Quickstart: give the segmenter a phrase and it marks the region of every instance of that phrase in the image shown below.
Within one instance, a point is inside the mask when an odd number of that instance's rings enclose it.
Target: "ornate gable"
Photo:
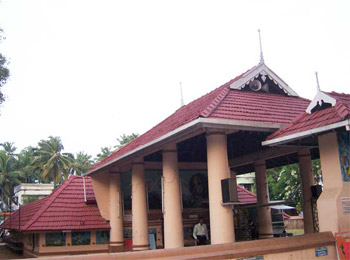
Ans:
[[[297,97],[299,95],[293,90],[280,78],[269,68],[262,61],[259,65],[253,68],[244,74],[241,78],[230,85],[230,88],[239,90],[248,91],[261,92],[279,94],[289,96],[293,96]]]
[[[321,91],[318,91],[316,95],[309,105],[306,110],[307,113],[310,114],[316,111],[323,109],[323,108],[332,107],[336,105],[336,99],[335,99],[332,97]]]

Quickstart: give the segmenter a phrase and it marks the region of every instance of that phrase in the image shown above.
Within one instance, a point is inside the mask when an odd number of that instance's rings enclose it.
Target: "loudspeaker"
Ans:
[[[227,178],[229,179],[225,179],[221,180],[222,194],[222,199],[223,203],[238,203],[238,194],[237,187],[236,178]]]
[[[322,186],[320,185],[313,185],[311,186],[312,198],[316,200],[317,200],[322,192]]]

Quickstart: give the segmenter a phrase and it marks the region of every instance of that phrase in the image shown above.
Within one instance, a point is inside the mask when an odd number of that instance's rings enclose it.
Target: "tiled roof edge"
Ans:
[[[112,154],[105,158],[101,161],[96,163],[90,167],[87,174],[89,174],[95,171],[95,169],[99,168],[101,166],[105,165],[109,162],[111,157],[112,157],[118,152],[125,149],[129,146],[133,144],[132,143],[141,138],[153,130],[165,121],[171,117],[181,109],[185,109],[193,104],[206,97],[212,94],[216,91],[221,88],[225,88],[234,81],[241,76],[239,76],[234,79],[222,85],[207,93],[202,95],[202,96],[179,108],[174,112],[163,120],[141,135],[130,142],[119,149],[113,152]],[[197,116],[197,118],[194,118],[190,121],[193,121],[198,118]],[[198,117],[201,117],[200,113]]]
[[[59,195],[72,181],[77,176],[70,176],[68,180],[64,181],[62,185],[52,193],[53,194],[48,195],[47,200],[43,206],[38,211],[24,226],[22,230],[24,231],[30,227],[41,215],[53,202]]]
[[[18,212],[22,211],[31,206],[31,205],[29,204],[34,203],[32,202],[28,204],[26,204],[20,207],[21,208],[17,210],[12,213],[9,218],[6,219],[0,226],[0,228],[5,228],[10,229],[10,228],[8,227],[9,222],[13,221],[13,218],[17,217],[17,215],[21,213]],[[46,202],[47,197],[45,197],[38,200],[34,201],[35,202],[37,202],[41,200],[45,200]],[[21,229],[20,225],[19,223],[18,229],[16,228],[12,228],[11,226],[11,229],[15,230],[17,230]]]

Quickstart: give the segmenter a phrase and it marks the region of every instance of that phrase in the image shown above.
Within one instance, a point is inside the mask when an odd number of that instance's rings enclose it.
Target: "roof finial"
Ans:
[[[180,100],[181,107],[184,106],[183,92],[182,89],[182,84],[180,81],[180,88],[181,98],[181,102]]]
[[[260,50],[260,63],[264,63],[264,60],[262,48],[261,38],[260,29],[258,29],[259,36]]]
[[[315,75],[316,75],[317,87],[318,92],[320,92],[321,91],[319,83],[318,74],[318,73],[316,70]]]

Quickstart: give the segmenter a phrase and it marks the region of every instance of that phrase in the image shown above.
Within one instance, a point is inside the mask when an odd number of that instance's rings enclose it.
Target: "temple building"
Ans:
[[[38,249],[48,252],[44,242],[48,233],[64,227],[58,222],[46,230],[47,221],[46,214],[57,214],[59,207],[67,206],[76,215],[83,210],[93,214],[94,221],[71,222],[74,226],[66,228],[66,243],[73,244],[73,233],[90,232],[91,250],[107,250],[111,252],[122,252],[127,248],[138,252],[114,254],[112,259],[123,259],[127,254],[128,259],[152,259],[156,257],[185,256],[192,255],[193,259],[205,257],[212,259],[230,259],[275,254],[271,259],[281,259],[285,257],[310,258],[320,255],[332,260],[336,257],[334,233],[350,231],[350,180],[349,165],[350,95],[318,91],[315,99],[311,101],[301,97],[267,66],[262,59],[259,64],[207,94],[181,107],[174,113],[145,133],[90,168],[85,178],[72,177],[67,182],[79,182],[80,188],[75,188],[81,199],[79,207],[75,207],[72,199],[52,200],[66,194],[63,189],[69,185],[64,184],[44,201],[44,207],[34,202],[22,207],[35,207],[29,212],[35,211],[20,231],[43,230],[39,237],[29,238],[39,242],[40,247],[30,244],[34,251]],[[277,243],[271,243],[274,232],[267,180],[267,169],[295,163],[299,164],[302,186],[305,236],[291,238],[274,238]],[[185,247],[191,245],[191,229],[203,217],[210,231],[210,246],[201,248]],[[256,195],[237,185],[236,176],[254,172],[256,184]],[[248,220],[253,221],[257,228],[256,233],[259,240],[235,243],[246,239],[241,230]],[[321,159],[324,188],[315,185],[312,169],[312,159]],[[110,230],[108,244],[97,245],[97,233]],[[83,180],[93,195],[90,205],[82,187]],[[155,248],[165,248],[161,250],[146,251]]]
[[[312,176],[310,167],[311,159],[319,158],[317,146],[289,146],[273,148],[262,146],[262,142],[271,134],[289,123],[307,108],[310,101],[301,97],[268,67],[261,61],[258,65],[207,94],[180,108],[173,114],[144,134],[89,169],[88,174],[92,180],[98,206],[102,216],[110,221],[111,229],[110,250],[121,251],[124,244],[123,224],[126,219],[132,219],[132,230],[131,234],[133,250],[145,250],[151,248],[147,229],[158,221],[163,236],[164,248],[176,248],[185,246],[184,235],[189,225],[193,225],[195,219],[202,217],[208,220],[211,244],[231,243],[238,240],[235,236],[234,216],[236,211],[233,200],[223,201],[222,185],[229,183],[228,191],[234,193],[237,187],[232,179],[241,174],[255,172],[257,188],[257,222],[259,238],[271,238],[273,233],[266,176],[266,169],[298,162],[306,174]],[[307,159],[300,161],[301,156]],[[150,205],[150,195],[153,201]]]

